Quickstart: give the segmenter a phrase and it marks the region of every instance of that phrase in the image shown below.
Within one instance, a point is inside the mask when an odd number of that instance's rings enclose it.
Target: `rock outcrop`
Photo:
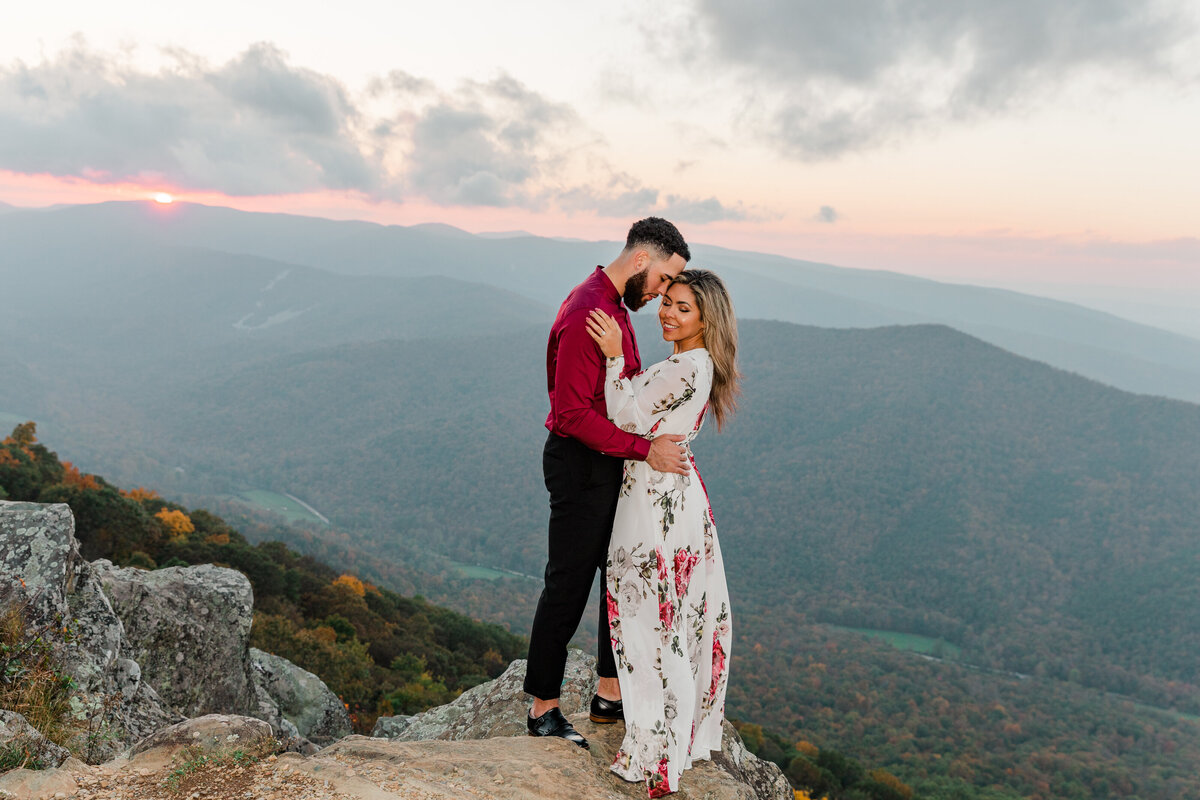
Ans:
[[[50,741],[28,723],[22,715],[10,710],[0,710],[0,751],[11,750],[21,753],[23,759],[42,768],[59,766],[70,757],[70,751]]]
[[[101,735],[93,738],[92,758],[108,758],[132,742],[180,719],[142,679],[139,665],[128,657],[122,624],[100,586],[92,566],[80,556],[74,533],[74,520],[68,506],[0,501],[0,580],[28,608],[31,625],[68,629],[69,640],[55,640],[56,654],[66,673],[76,680],[86,712],[102,719]]]
[[[322,746],[349,735],[352,731],[349,714],[339,698],[315,675],[293,664],[284,658],[251,648],[249,652],[251,670],[255,684],[268,701],[273,704],[282,718],[281,728],[286,732],[288,724],[300,736]]]
[[[466,691],[451,703],[431,709],[411,717],[396,734],[388,737],[402,741],[437,740],[464,740],[523,735],[527,732],[524,720],[529,701],[523,690],[526,662],[518,659],[512,663],[500,677]],[[560,702],[563,713],[569,716],[587,708],[596,687],[595,659],[577,650],[571,650],[568,657]]]
[[[0,595],[6,591],[27,607],[31,625],[67,629],[70,636],[55,641],[56,658],[81,689],[82,713],[103,720],[89,752],[92,761],[107,759],[157,731],[190,717],[214,713],[260,716],[297,752],[313,752],[316,742],[330,742],[351,732],[348,715],[338,698],[318,678],[283,659],[261,652],[252,660],[249,645],[253,608],[252,588],[245,576],[234,570],[207,565],[151,571],[116,567],[105,559],[90,563],[82,558],[74,534],[74,519],[68,506],[0,501]]]
[[[447,740],[470,743],[463,751],[377,745],[375,741],[351,736],[321,754],[344,761],[392,761],[413,767],[413,759],[425,758],[430,763],[426,770],[439,769],[461,780],[486,780],[493,769],[515,793],[498,796],[555,798],[554,784],[569,777],[573,783],[569,796],[645,798],[644,785],[627,783],[608,771],[624,736],[624,724],[596,725],[588,719],[587,708],[596,686],[595,659],[577,650],[569,654],[560,703],[564,713],[591,742],[588,752],[566,742],[549,743],[566,745],[565,754],[581,764],[569,770],[545,741],[526,736],[525,718],[529,701],[522,688],[527,662],[516,660],[499,678],[466,691],[455,701],[408,718],[389,739],[396,743]],[[790,800],[793,792],[778,765],[759,759],[748,751],[732,726],[725,722],[722,751],[710,761],[696,763],[682,778],[678,800],[693,798],[739,798],[743,800]],[[375,730],[387,731],[386,722]],[[579,753],[586,753],[586,761],[579,760]],[[478,743],[490,738],[491,744]]]
[[[134,756],[163,748],[173,750],[185,747],[192,747],[204,752],[214,752],[244,748],[263,740],[273,738],[273,733],[269,724],[259,719],[236,715],[211,714],[189,719],[163,729],[137,743],[130,752]]]
[[[283,659],[247,647],[253,601],[247,579],[232,570],[206,566],[148,572],[83,561],[73,536],[73,522],[68,507],[0,502],[0,586],[14,586],[37,619],[59,623],[68,620],[79,630],[72,644],[59,643],[60,654],[88,697],[116,696],[120,701],[112,716],[112,737],[100,755],[131,754],[92,768],[46,742],[44,763],[63,766],[38,772],[18,768],[0,777],[0,797],[39,798],[59,793],[80,798],[156,797],[182,754],[279,749],[268,737],[294,737],[293,753],[253,760],[197,778],[195,794],[224,800],[284,792],[293,797],[447,800],[468,796],[488,800],[547,800],[568,797],[644,799],[645,785],[621,780],[607,769],[623,739],[624,726],[591,724],[586,709],[596,685],[593,659],[577,651],[570,654],[561,700],[564,712],[592,744],[586,751],[564,740],[525,736],[524,660],[515,662],[497,679],[467,691],[451,703],[414,716],[381,719],[375,730],[389,738],[351,737],[344,707],[318,678]],[[677,800],[790,800],[792,794],[779,768],[750,754],[727,723],[722,751],[683,774]],[[0,737],[37,742],[19,714],[0,712]],[[182,721],[171,707],[190,713],[220,712]],[[318,752],[304,737],[331,744]]]
[[[412,715],[398,715],[378,718],[371,734],[373,738],[398,739],[401,733],[407,726],[412,719]]]
[[[142,677],[171,708],[188,717],[214,713],[245,714],[256,710],[257,703],[249,665],[249,637],[253,613],[253,593],[248,579],[239,571],[208,565],[168,568],[151,571],[133,568],[117,568],[105,559],[91,565],[124,628],[127,653],[140,665]]]

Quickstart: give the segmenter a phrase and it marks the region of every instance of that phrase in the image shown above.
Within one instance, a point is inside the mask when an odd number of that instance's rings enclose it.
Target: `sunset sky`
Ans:
[[[109,3],[49,2],[8,11],[0,33],[0,201],[21,206],[145,198],[164,190],[182,200],[403,224],[440,220],[474,231],[524,230],[543,235],[619,239],[631,220],[654,212],[677,221],[691,240],[839,264],[1002,285],[1091,284],[1200,293],[1200,59],[1200,3],[1109,0],[908,0],[825,3],[812,0],[688,0],[684,2],[344,2],[319,5],[213,0],[187,14],[176,4],[113,0]]]

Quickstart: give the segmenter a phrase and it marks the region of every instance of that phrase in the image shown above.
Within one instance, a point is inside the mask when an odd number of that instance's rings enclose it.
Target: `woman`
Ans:
[[[677,790],[681,772],[720,749],[731,635],[728,595],[721,554],[709,501],[689,450],[693,477],[656,472],[643,462],[626,460],[607,564],[607,595],[611,638],[619,674],[627,733],[611,769],[626,780],[645,781],[651,799]],[[607,358],[606,400],[609,417],[620,428],[646,436],[684,434],[684,448],[698,434],[706,413],[715,417],[719,429],[734,410],[739,375],[736,368],[737,325],[725,286],[711,270],[686,270],[672,282],[658,311],[664,340],[674,343],[674,354],[630,379],[622,379],[621,331],[614,319],[601,311],[592,311],[588,330]]]

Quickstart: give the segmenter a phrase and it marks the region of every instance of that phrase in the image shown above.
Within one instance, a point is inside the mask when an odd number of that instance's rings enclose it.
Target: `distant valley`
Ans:
[[[1072,305],[1022,295],[697,246],[695,260],[727,276],[741,316],[745,393],[740,413],[725,434],[707,427],[694,448],[713,501],[736,604],[738,674],[730,709],[794,737],[819,735],[844,750],[909,764],[912,771],[1022,790],[1048,771],[1028,748],[1059,747],[1095,783],[1163,763],[1157,742],[1187,742],[1200,709],[1200,407],[1200,342]],[[118,481],[233,507],[235,495],[266,506],[288,493],[311,505],[332,523],[282,532],[295,543],[363,565],[377,561],[378,576],[520,629],[539,587],[509,573],[538,574],[544,562],[546,508],[539,456],[544,435],[546,327],[561,296],[617,246],[519,237],[487,239],[445,228],[395,228],[190,207],[170,210],[115,204],[0,215],[0,283],[20,302],[0,320],[0,420],[36,419],[44,443],[68,442],[80,466]],[[950,663],[929,662],[847,629],[891,633],[894,645],[937,647]],[[636,322],[645,362],[664,355],[651,311]],[[1131,738],[1118,757],[1096,755],[1110,740],[1082,735],[1080,726]],[[1019,775],[1004,777],[1005,764],[1020,758]],[[973,730],[955,739],[943,726]]]

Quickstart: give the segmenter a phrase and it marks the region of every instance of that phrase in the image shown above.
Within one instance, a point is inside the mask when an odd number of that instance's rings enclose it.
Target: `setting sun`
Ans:
[[[171,204],[173,201],[173,196],[167,193],[160,192],[153,195],[154,201],[160,204]]]

